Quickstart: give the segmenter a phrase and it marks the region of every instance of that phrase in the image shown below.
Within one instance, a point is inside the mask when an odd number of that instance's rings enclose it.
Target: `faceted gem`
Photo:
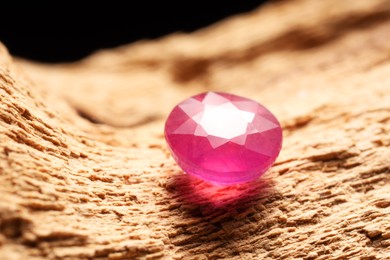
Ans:
[[[252,100],[227,93],[207,92],[189,98],[180,103],[172,110],[165,124],[165,136],[173,157],[181,168],[187,173],[198,177],[210,182],[222,184],[233,184],[246,182],[256,179],[269,169],[276,159],[280,151],[282,143],[282,129],[275,116],[263,106]]]

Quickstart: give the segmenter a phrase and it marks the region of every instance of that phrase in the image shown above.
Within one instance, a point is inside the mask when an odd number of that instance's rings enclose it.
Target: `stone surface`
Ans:
[[[189,98],[183,101],[174,108],[167,119],[165,127],[165,137],[175,159],[184,171],[210,182],[220,184],[236,184],[251,181],[257,178],[270,168],[276,159],[280,151],[282,143],[282,130],[279,123],[273,114],[263,106],[252,100],[227,93],[207,92]]]
[[[390,78],[390,12],[388,0],[356,0],[334,1],[291,0],[276,2],[253,12],[235,17],[205,30],[191,34],[178,34],[156,41],[142,42],[98,53],[78,63],[50,66],[12,59],[4,47],[0,48],[0,255],[3,259],[135,259],[139,258],[212,259],[390,259],[390,185],[389,152],[390,112],[389,108]],[[282,125],[284,133],[283,148],[274,166],[253,185],[236,187],[216,187],[182,174],[167,150],[163,133],[165,118],[177,103],[192,95],[209,90],[236,93],[259,101],[273,112]]]

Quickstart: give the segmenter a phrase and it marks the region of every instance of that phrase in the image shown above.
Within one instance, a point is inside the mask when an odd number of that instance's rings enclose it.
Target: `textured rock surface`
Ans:
[[[78,63],[50,66],[11,59],[4,47],[0,47],[0,253],[2,259],[99,258],[125,259],[140,258],[176,258],[285,259],[390,259],[390,8],[388,0],[370,0],[324,1],[297,0],[277,2],[251,13],[230,19],[208,29],[188,35],[177,34],[157,41],[140,43],[98,53]],[[226,91],[253,98],[270,108],[279,118],[284,128],[284,147],[276,165],[257,183],[227,188],[217,188],[183,175],[168,154],[163,136],[164,119],[176,102],[204,90]]]

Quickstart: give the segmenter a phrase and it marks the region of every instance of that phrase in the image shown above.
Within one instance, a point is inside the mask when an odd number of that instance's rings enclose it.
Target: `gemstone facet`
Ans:
[[[270,168],[276,159],[280,151],[282,143],[282,129],[276,117],[266,108],[253,100],[226,93],[206,92],[189,98],[180,103],[172,110],[165,124],[165,137],[174,158],[180,167],[187,173],[198,177],[210,182],[222,184],[233,184],[247,182],[257,178]]]

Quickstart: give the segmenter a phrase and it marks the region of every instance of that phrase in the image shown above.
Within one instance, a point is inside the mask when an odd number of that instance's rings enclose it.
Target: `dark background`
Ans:
[[[105,2],[84,7],[77,5],[63,4],[53,1],[46,4],[2,4],[0,20],[0,39],[13,55],[45,62],[56,62],[75,61],[98,49],[113,47],[143,39],[153,39],[177,31],[190,32],[217,22],[229,16],[253,10],[266,0],[258,0],[224,1],[182,1],[175,3],[168,1],[137,1],[136,4],[129,1],[130,7],[123,3]]]

